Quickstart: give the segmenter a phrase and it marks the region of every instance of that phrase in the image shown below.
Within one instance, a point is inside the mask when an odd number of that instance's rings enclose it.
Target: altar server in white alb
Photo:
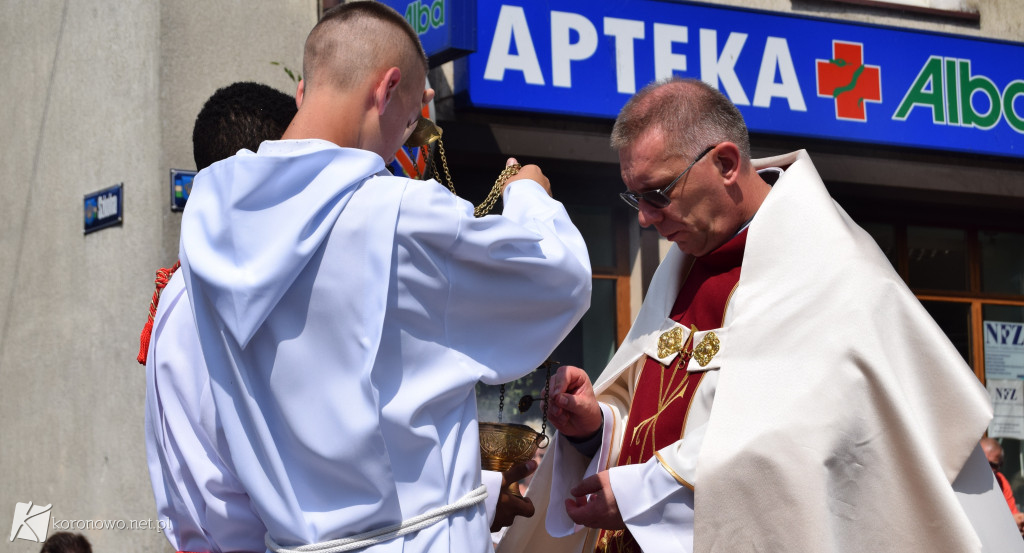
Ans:
[[[830,197],[805,151],[751,161],[747,131],[740,113],[724,94],[700,81],[678,79],[651,85],[634,96],[621,111],[612,133],[626,188],[621,197],[638,211],[639,222],[675,243],[658,269],[631,332],[593,386],[581,368],[563,366],[553,380],[549,420],[559,431],[529,490],[539,514],[511,525],[498,551],[677,552],[1020,552],[1024,546],[977,443],[993,414],[987,394],[963,359],[889,264],[874,242]]]
[[[354,538],[367,551],[488,551],[492,545],[482,499],[474,387],[477,381],[496,383],[518,378],[539,365],[581,317],[590,299],[590,268],[585,244],[561,205],[550,197],[548,181],[536,166],[526,166],[505,186],[503,215],[474,218],[472,206],[437,183],[392,177],[384,166],[414,127],[421,109],[434,93],[423,89],[427,61],[414,32],[399,14],[377,2],[346,3],[328,12],[307,37],[298,112],[281,141],[264,142],[255,154],[243,152],[198,174],[182,223],[181,263],[210,377],[214,407],[223,435],[223,455],[267,530],[267,548],[275,551]]]
[[[263,551],[266,527],[253,510],[251,500],[224,457],[223,435],[213,402],[209,373],[203,358],[191,307],[182,276],[176,265],[157,271],[157,289],[150,306],[150,318],[143,329],[138,360],[146,366],[147,383],[145,427],[148,465],[158,514],[166,538],[176,550],[196,552]],[[259,83],[239,82],[215,91],[197,116],[193,136],[193,148],[197,169],[201,170],[244,149],[255,152],[262,141],[280,139],[296,111],[294,98]],[[521,464],[504,473],[482,472],[489,493],[485,503],[492,527],[507,526],[515,516],[530,516],[534,510],[528,502],[505,494],[503,481],[518,481],[530,468]]]
[[[211,394],[211,385],[182,274],[176,265],[157,271],[157,290],[150,305],[150,318],[143,330],[138,360],[146,366],[146,404],[145,421],[147,458],[157,511],[164,535],[176,550],[197,552],[262,551],[265,528],[252,508],[250,499],[224,458],[223,437]],[[295,98],[264,85],[250,82],[238,82],[218,90],[207,101],[197,116],[193,132],[193,152],[197,168],[201,171],[213,163],[231,156],[242,149],[256,150],[262,141],[279,139],[296,113]]]

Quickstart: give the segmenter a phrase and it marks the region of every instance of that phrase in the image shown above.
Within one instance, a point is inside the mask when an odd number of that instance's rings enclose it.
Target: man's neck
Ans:
[[[319,139],[331,142],[341,147],[369,149],[365,143],[367,134],[364,129],[366,121],[366,107],[351,97],[328,92],[323,92],[317,95],[306,95],[293,120],[282,136],[282,140],[290,140]]]

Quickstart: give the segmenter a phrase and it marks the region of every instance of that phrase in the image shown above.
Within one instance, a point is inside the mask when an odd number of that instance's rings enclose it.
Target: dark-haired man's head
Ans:
[[[196,118],[193,134],[193,153],[198,171],[214,163],[233,155],[244,148],[255,152],[264,140],[279,140],[297,112],[294,97],[262,84],[251,82],[238,82],[218,90],[209,98]]]
[[[90,543],[82,534],[67,532],[58,532],[51,535],[46,539],[39,553],[92,553],[92,549]]]

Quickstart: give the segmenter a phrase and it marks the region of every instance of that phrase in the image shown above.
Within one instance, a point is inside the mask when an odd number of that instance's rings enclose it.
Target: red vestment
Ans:
[[[617,465],[639,464],[648,461],[655,452],[680,440],[693,396],[704,373],[700,372],[689,373],[685,370],[694,346],[689,340],[676,358],[668,367],[649,357],[645,361],[630,406],[628,421]],[[688,272],[680,277],[684,279],[675,303],[670,313],[672,319],[685,327],[705,330],[722,328],[727,301],[739,279],[747,233],[745,229],[729,241],[706,255],[695,259]],[[628,531],[602,531],[598,541],[597,551],[603,553],[629,553],[641,551]]]

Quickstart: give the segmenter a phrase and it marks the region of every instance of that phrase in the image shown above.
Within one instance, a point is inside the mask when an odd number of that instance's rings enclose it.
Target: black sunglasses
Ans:
[[[660,209],[668,206],[671,202],[668,194],[674,185],[682,179],[693,166],[709,152],[715,148],[715,146],[709,146],[702,151],[696,157],[682,172],[665,187],[640,193],[630,191],[622,192],[619,195],[622,200],[635,209],[639,210],[639,201],[643,200],[655,207]]]

